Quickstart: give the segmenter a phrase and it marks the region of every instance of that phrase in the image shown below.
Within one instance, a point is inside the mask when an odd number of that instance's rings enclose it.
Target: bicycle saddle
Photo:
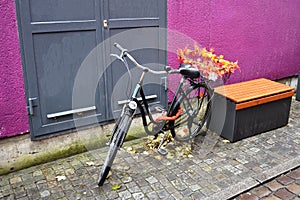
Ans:
[[[181,74],[186,77],[192,78],[192,79],[200,77],[200,73],[199,70],[193,67],[189,64],[182,63],[181,65],[180,63],[180,68],[179,70],[180,74]]]

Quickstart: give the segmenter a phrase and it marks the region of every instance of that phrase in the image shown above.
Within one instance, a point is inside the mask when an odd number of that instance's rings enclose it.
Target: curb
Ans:
[[[205,198],[205,200],[211,200],[228,199],[232,199],[240,195],[241,194],[246,192],[271,180],[294,169],[298,167],[300,167],[300,158],[296,157],[290,161],[277,166],[263,172],[254,177],[250,177],[228,188],[228,190],[216,193],[210,197]]]

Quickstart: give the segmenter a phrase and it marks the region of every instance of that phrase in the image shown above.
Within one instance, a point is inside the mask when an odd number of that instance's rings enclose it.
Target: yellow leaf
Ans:
[[[115,191],[121,188],[123,186],[119,185],[115,184],[117,185],[114,185],[110,188],[114,191]]]
[[[166,155],[166,158],[169,159],[173,159],[175,157],[170,153]]]
[[[107,179],[109,179],[112,174],[112,172],[110,170],[106,178]]]
[[[226,139],[221,140],[225,143],[230,143],[230,141]]]

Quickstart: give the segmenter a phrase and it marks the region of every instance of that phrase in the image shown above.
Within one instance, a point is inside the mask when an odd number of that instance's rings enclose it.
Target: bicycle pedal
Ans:
[[[164,156],[168,154],[168,151],[167,150],[162,148],[158,148],[158,150],[157,150],[160,154]]]

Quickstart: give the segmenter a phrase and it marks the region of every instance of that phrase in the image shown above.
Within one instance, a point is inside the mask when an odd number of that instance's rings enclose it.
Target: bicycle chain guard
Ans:
[[[179,107],[178,112],[177,111],[176,115],[170,117],[165,115],[164,113],[162,116],[161,116],[155,119],[155,122],[164,121],[173,121],[177,119],[182,113],[182,109],[183,108]]]

